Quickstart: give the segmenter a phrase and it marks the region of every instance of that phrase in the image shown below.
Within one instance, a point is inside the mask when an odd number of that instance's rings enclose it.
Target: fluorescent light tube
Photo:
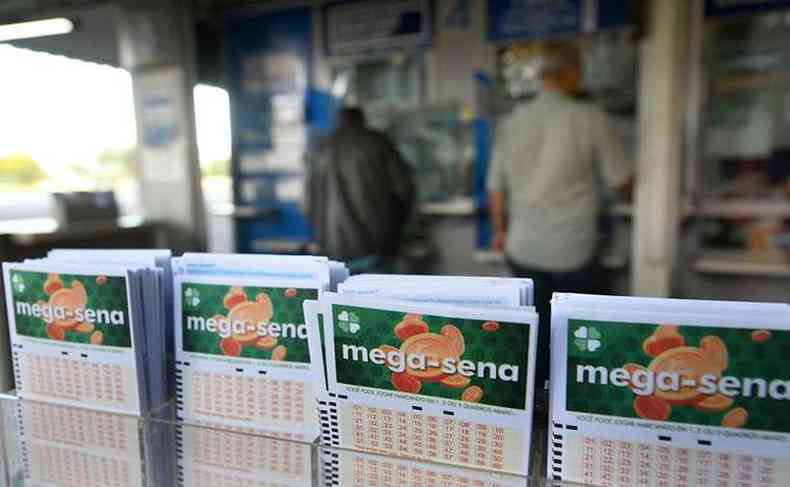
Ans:
[[[71,33],[74,29],[74,23],[70,20],[66,18],[54,18],[50,19],[0,25],[0,42],[23,39]]]

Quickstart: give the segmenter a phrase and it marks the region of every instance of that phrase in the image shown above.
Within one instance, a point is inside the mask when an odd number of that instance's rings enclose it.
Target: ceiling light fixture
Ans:
[[[9,24],[0,25],[0,42],[56,35],[68,34],[74,30],[74,23],[70,20],[66,18],[54,18],[48,19]]]

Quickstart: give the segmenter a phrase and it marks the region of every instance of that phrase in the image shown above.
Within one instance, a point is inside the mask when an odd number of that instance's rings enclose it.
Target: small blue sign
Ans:
[[[597,8],[597,30],[608,30],[622,28],[631,23],[631,2],[627,0],[599,0]]]
[[[330,56],[345,55],[427,45],[431,38],[431,6],[429,0],[389,0],[385,2],[378,0],[341,0],[324,6],[323,10],[325,51]]]
[[[587,31],[621,28],[628,25],[630,2],[626,0],[488,0],[488,34],[491,41],[544,38],[553,36],[572,35]],[[589,16],[589,20],[584,19]]]
[[[489,37],[493,40],[505,40],[546,37],[552,35],[578,33],[582,31],[583,5],[583,0],[489,0]]]
[[[165,148],[171,145],[178,137],[178,127],[176,123],[164,123],[148,122],[143,124],[142,132],[144,145],[153,148]]]
[[[752,14],[765,12],[775,10],[790,9],[790,0],[705,0],[705,15],[710,17],[745,14]]]

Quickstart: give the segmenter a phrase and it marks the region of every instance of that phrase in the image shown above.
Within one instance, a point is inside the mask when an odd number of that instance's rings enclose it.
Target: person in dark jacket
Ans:
[[[336,129],[309,157],[310,172],[307,195],[307,212],[314,229],[316,241],[325,255],[349,262],[353,270],[355,262],[368,262],[367,270],[383,270],[397,255],[403,229],[412,212],[415,198],[415,186],[410,168],[403,160],[392,141],[385,134],[368,128],[363,111],[357,108],[345,108],[340,112]]]

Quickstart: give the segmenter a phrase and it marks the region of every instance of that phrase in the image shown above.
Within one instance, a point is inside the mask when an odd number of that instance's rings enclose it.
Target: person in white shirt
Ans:
[[[541,316],[541,354],[536,372],[539,386],[548,372],[549,301],[553,292],[602,292],[597,270],[597,251],[599,247],[599,216],[604,187],[618,189],[629,184],[632,168],[605,112],[596,106],[578,100],[582,69],[580,53],[574,44],[554,40],[543,45],[542,91],[531,101],[521,105],[497,128],[493,156],[488,175],[487,186],[494,234],[493,249],[504,253],[513,275],[535,279],[536,305]]]

